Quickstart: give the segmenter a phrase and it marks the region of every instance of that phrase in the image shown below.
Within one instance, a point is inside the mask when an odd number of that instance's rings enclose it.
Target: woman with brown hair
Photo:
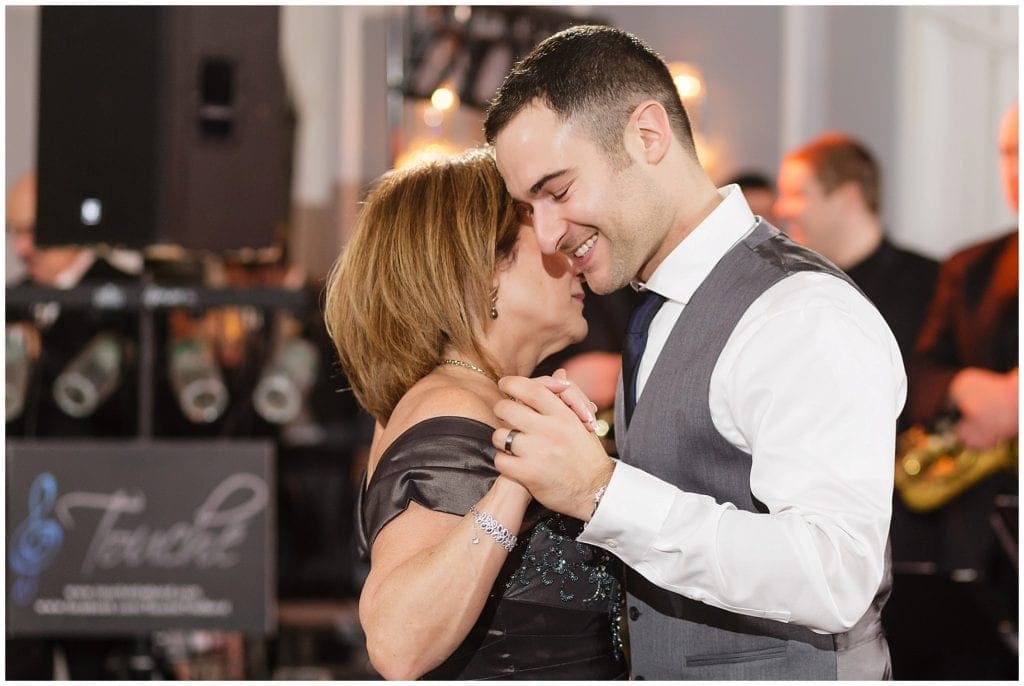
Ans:
[[[522,223],[488,150],[478,149],[450,158],[392,171],[383,176],[365,202],[354,235],[327,281],[326,323],[356,397],[378,423],[361,495],[359,529],[372,564],[360,598],[360,615],[372,664],[387,679],[460,679],[510,677],[537,679],[601,679],[624,676],[617,632],[618,590],[607,553],[574,541],[581,523],[540,508],[522,486],[494,471],[491,435],[501,424],[491,409],[503,397],[495,381],[506,374],[529,375],[542,359],[586,335],[581,282],[565,256],[542,256],[531,228]],[[570,383],[550,378],[547,383],[574,397],[565,400],[578,408],[588,403]]]

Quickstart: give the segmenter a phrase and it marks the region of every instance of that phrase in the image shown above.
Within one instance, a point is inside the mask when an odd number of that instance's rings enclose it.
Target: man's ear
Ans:
[[[628,151],[630,142],[634,144],[636,150],[648,164],[657,164],[666,155],[670,147],[672,139],[672,132],[667,113],[661,103],[655,100],[646,100],[638,105],[631,114],[626,130]]]
[[[862,206],[867,209],[867,204],[864,198],[861,186],[854,181],[850,180],[842,183],[832,191],[839,196],[847,207],[851,207]]]

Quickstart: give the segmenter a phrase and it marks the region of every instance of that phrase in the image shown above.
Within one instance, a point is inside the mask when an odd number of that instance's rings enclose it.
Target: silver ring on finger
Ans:
[[[514,455],[512,448],[514,437],[521,432],[515,429],[510,429],[506,436],[504,443],[504,452],[510,455]]]

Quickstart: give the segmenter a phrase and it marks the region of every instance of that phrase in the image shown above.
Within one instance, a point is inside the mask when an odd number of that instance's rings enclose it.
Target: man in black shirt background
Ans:
[[[780,225],[796,241],[818,252],[846,272],[879,310],[896,337],[906,366],[928,309],[938,273],[937,261],[893,245],[885,235],[880,214],[881,174],[878,164],[864,144],[852,137],[839,133],[827,133],[784,155],[778,177],[778,197],[774,210]],[[907,427],[906,414],[899,419],[898,431]]]

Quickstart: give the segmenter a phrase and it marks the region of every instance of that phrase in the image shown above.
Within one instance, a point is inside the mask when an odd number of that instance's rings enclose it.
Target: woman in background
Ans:
[[[618,590],[607,553],[574,541],[581,523],[541,509],[522,486],[494,471],[491,435],[501,424],[491,409],[502,396],[495,382],[503,375],[529,375],[541,360],[586,335],[581,281],[565,255],[543,256],[531,227],[523,224],[487,149],[386,173],[368,197],[352,239],[327,280],[326,322],[357,400],[376,418],[378,426],[360,496],[360,534],[370,553],[370,571],[360,598],[360,616],[373,666],[387,679],[467,679],[504,677],[589,680],[624,677],[617,632]],[[589,404],[567,381],[547,380],[557,386],[577,408]]]

